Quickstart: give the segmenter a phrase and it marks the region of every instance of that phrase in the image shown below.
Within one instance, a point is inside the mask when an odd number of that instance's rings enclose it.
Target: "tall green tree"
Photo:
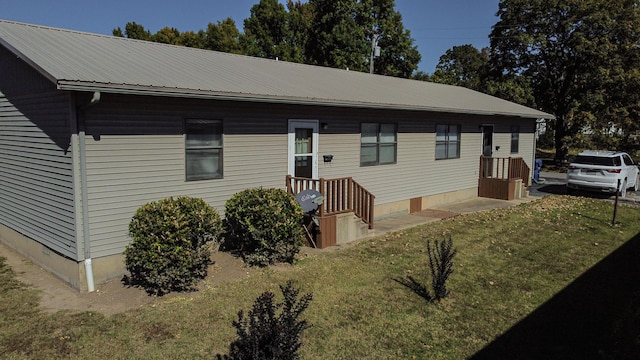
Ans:
[[[404,28],[401,14],[395,10],[395,0],[308,0],[314,14],[309,38],[306,48],[307,59],[310,63],[327,66],[366,72],[370,71],[371,59],[375,44],[381,48],[380,55],[374,59],[374,73],[409,78],[416,69],[421,57],[408,30]]]
[[[636,133],[640,128],[640,94],[638,90],[640,82],[640,1],[602,1],[593,4],[592,10],[584,15],[585,21],[594,25],[586,35],[587,39],[581,44],[599,66],[596,70],[591,72],[591,88],[587,94],[587,100],[581,110],[591,115],[588,125],[596,142],[610,147],[628,149],[631,144],[629,136]]]
[[[277,0],[261,0],[250,9],[250,16],[244,20],[244,33],[240,33],[231,18],[209,24],[205,30],[181,33],[175,28],[165,27],[153,35],[142,26],[135,23],[127,23],[124,33],[119,27],[113,30],[114,35],[132,38],[255,56],[360,71],[368,72],[372,50],[372,40],[377,39],[382,52],[374,61],[376,73],[392,76],[409,78],[416,69],[421,57],[408,30],[404,28],[401,14],[395,10],[395,0],[310,0],[306,2],[299,0],[287,0],[286,7]]]
[[[368,56],[370,49],[370,44],[367,40],[365,31],[370,31],[370,28],[365,29],[356,21],[358,0],[309,0],[314,15],[306,51],[308,60],[311,64],[360,71],[368,71]]]
[[[125,27],[124,34],[120,27],[113,29],[112,33],[115,36],[125,37],[133,39],[143,40],[150,41],[152,40],[152,35],[150,31],[145,29],[142,25],[138,24],[135,22],[128,22]]]
[[[151,41],[161,43],[176,45],[181,45],[181,34],[179,30],[175,28],[169,27],[164,27],[151,36]]]
[[[500,18],[490,35],[492,54],[490,61],[491,75],[495,78],[515,79],[521,76],[530,84],[538,107],[557,116],[553,126],[555,134],[556,160],[565,160],[569,147],[576,135],[586,130],[605,133],[611,135],[628,133],[629,123],[638,124],[637,97],[631,89],[637,84],[637,77],[640,25],[639,2],[635,0],[501,0],[497,14]]]
[[[357,21],[359,26],[365,30],[366,41],[370,44],[376,44],[374,37],[378,38],[377,45],[381,48],[380,56],[374,59],[374,73],[397,77],[409,78],[417,68],[421,58],[409,30],[405,29],[402,20],[402,16],[395,8],[395,0],[360,0],[357,9]],[[369,64],[371,52],[373,46],[369,46],[368,51],[365,56],[365,61]]]
[[[244,54],[240,44],[240,33],[233,19],[229,17],[222,21],[218,21],[216,24],[210,23],[208,25],[206,31],[201,31],[200,33],[204,43],[203,48],[222,52],[238,54]]]
[[[431,78],[429,74],[423,71],[418,71],[413,74],[412,73],[411,79],[415,80],[424,81],[430,81],[430,77]]]
[[[272,59],[277,58],[284,60],[288,60],[287,52],[284,48],[290,35],[287,20],[287,13],[284,6],[276,0],[260,0],[259,3],[253,6],[250,11],[250,17],[244,20],[244,35],[241,36],[240,42],[246,54],[252,56]]]
[[[448,50],[440,58],[435,71],[430,80],[434,82],[464,87],[476,90],[481,90],[481,82],[488,60],[488,50],[479,51],[473,45],[467,44],[468,45],[455,46]]]
[[[479,91],[510,101],[533,108],[537,108],[536,101],[530,79],[524,76],[518,75],[502,76],[498,78],[496,77],[488,77],[485,73],[481,78],[481,82]]]
[[[193,31],[185,31],[180,34],[179,43],[184,46],[188,47],[197,48],[204,48],[203,43],[204,39],[201,31],[197,33]]]
[[[303,3],[299,0],[287,0],[288,20],[288,26],[289,30],[288,35],[288,39],[284,39],[288,45],[286,49],[288,55],[285,57],[290,61],[301,63],[307,63],[307,56],[305,52],[309,40],[311,29],[313,25],[312,23],[314,16],[312,6],[307,3]]]

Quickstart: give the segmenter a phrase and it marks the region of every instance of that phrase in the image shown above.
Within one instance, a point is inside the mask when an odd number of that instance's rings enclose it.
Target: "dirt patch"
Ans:
[[[160,298],[147,295],[143,289],[125,286],[120,279],[116,279],[96,285],[96,291],[89,293],[80,293],[36,264],[25,258],[3,244],[0,244],[0,256],[7,258],[6,263],[13,269],[19,280],[29,285],[40,292],[41,306],[45,311],[54,312],[61,310],[78,311],[94,311],[106,314],[114,314],[159,302],[163,302],[174,297],[178,297],[184,295],[179,293],[171,293]],[[214,287],[222,283],[241,280],[249,276],[258,270],[246,266],[241,259],[230,254],[221,252],[217,252],[212,255],[213,264],[209,266],[208,276],[198,284],[199,289]],[[319,253],[323,250],[308,248],[303,248],[300,253],[301,258]],[[283,269],[290,268],[285,266],[278,266]]]

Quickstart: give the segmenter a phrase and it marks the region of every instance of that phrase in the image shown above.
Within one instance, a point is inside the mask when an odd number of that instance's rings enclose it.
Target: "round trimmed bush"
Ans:
[[[222,227],[222,221],[219,213],[202,199],[187,197],[177,197],[149,203],[139,208],[129,224],[129,234],[133,241],[124,250],[126,268],[131,274],[127,281],[133,285],[143,287],[149,294],[162,295],[172,291],[183,291],[192,289],[194,282],[207,276],[207,268],[210,263],[211,246],[218,243]]]
[[[281,189],[267,188],[251,188],[236,194],[226,202],[224,227],[225,236],[223,245],[225,249],[238,251],[246,263],[253,266],[264,266],[278,262],[287,262],[292,263],[303,243],[303,234],[301,224],[304,213],[294,196]]]

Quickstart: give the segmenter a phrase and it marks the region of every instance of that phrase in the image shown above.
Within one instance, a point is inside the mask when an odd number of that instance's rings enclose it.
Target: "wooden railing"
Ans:
[[[318,212],[319,217],[334,215],[348,212],[352,212],[366,223],[372,230],[374,221],[374,202],[375,196],[350,177],[333,179],[314,179],[286,176],[286,188],[287,192],[296,195],[302,191],[309,189],[317,190],[324,197],[323,204],[319,207]]]
[[[523,185],[528,186],[530,179],[530,169],[526,163],[522,158],[499,158],[480,156],[480,172],[478,188],[478,196],[483,197],[507,200],[511,200],[519,196],[515,194],[518,192],[517,180],[521,180]]]
[[[490,178],[507,180],[522,179],[524,186],[529,186],[530,176],[530,169],[524,160],[525,159],[519,157],[515,158],[510,157],[506,158],[503,158],[480,156],[480,178]]]

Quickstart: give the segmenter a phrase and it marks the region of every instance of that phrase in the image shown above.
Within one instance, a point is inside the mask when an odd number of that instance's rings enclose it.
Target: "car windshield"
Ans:
[[[588,156],[585,155],[578,155],[574,161],[574,163],[589,165],[610,166],[621,166],[621,161],[619,156],[613,157]]]

